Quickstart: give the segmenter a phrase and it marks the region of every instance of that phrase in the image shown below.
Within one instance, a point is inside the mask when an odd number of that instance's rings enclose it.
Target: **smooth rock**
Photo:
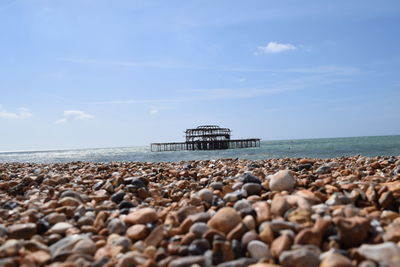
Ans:
[[[48,214],[45,218],[51,225],[55,224],[59,222],[65,222],[67,219],[66,215],[64,213],[60,213],[55,212]]]
[[[130,224],[144,224],[154,222],[158,219],[158,216],[156,210],[152,208],[143,208],[134,211],[130,213],[125,217],[124,222]]]
[[[197,237],[201,237],[204,233],[208,231],[209,228],[207,224],[203,222],[196,222],[198,223],[194,223],[190,228],[189,231],[193,233]]]
[[[242,187],[243,190],[246,191],[246,192],[248,196],[253,195],[259,195],[261,193],[261,189],[262,189],[260,184],[256,183],[245,183]]]
[[[296,181],[295,177],[292,175],[290,171],[286,170],[281,170],[274,174],[275,175],[270,176],[269,188],[273,191],[290,191],[294,188]]]
[[[230,231],[238,224],[241,222],[241,218],[237,212],[233,208],[229,207],[220,208],[208,222],[208,226],[215,229],[220,231],[226,234]]]
[[[149,231],[145,224],[137,224],[128,228],[126,232],[126,235],[134,241],[143,239],[148,235]]]
[[[0,224],[0,237],[4,237],[8,234],[8,230],[7,229],[4,225]]]
[[[386,242],[390,241],[395,242],[400,242],[400,223],[391,223],[386,229],[385,233],[383,237]]]
[[[368,259],[385,265],[389,267],[395,267],[400,266],[400,247],[392,242],[386,242],[379,244],[373,245],[365,244],[358,248],[358,252],[363,256]]]
[[[334,220],[337,226],[338,230],[338,234],[339,240],[342,245],[347,248],[360,246],[367,238],[371,225],[369,219],[363,217],[355,216],[350,218],[338,218]]]
[[[205,258],[202,256],[188,256],[186,257],[182,257],[172,260],[168,265],[168,267],[189,267],[197,265],[200,266],[205,266]]]
[[[287,251],[282,252],[280,256],[279,255],[279,260],[280,264],[284,267],[319,267],[319,265],[320,261],[318,256],[310,251],[306,249],[301,248],[299,249]]]
[[[276,216],[283,216],[285,212],[289,209],[289,205],[287,201],[285,196],[283,196],[275,195],[272,201],[271,206],[271,213],[275,215]]]
[[[330,206],[337,205],[346,205],[351,203],[351,199],[346,196],[342,193],[338,192],[334,192],[325,203],[326,204]]]
[[[113,218],[115,219],[110,220],[107,225],[107,228],[110,234],[112,233],[119,234],[124,234],[126,230],[126,226],[124,222],[123,222],[117,218]]]
[[[71,235],[64,238],[58,241],[49,247],[50,251],[51,251],[52,259],[57,260],[57,259],[62,260],[74,253],[78,253],[93,255],[96,250],[96,246],[94,242],[90,238],[85,235],[80,235],[74,234],[76,235]]]
[[[20,250],[23,248],[23,244],[20,240],[10,239],[0,246],[0,258],[2,258],[16,256],[18,255]]]
[[[348,258],[340,254],[336,253],[331,253],[323,259],[320,265],[320,267],[355,267]]]
[[[248,173],[245,173],[241,176],[239,180],[244,184],[249,183],[254,183],[261,184],[261,179],[256,176],[252,174],[247,172]]]
[[[251,257],[258,259],[271,257],[271,253],[270,253],[268,245],[263,242],[259,240],[251,240],[247,246],[247,249]]]
[[[315,173],[320,174],[327,174],[331,172],[331,168],[328,166],[320,166],[315,172]]]
[[[284,234],[273,240],[271,247],[271,253],[274,258],[279,258],[279,257],[282,252],[290,249],[293,243],[293,238],[287,234]]]
[[[252,207],[251,203],[247,200],[246,199],[243,199],[236,201],[233,207],[236,211],[238,211],[250,208]]]
[[[271,213],[269,204],[265,201],[256,201],[252,206],[255,211],[256,211],[256,220],[258,224],[261,224],[263,222],[271,219]]]
[[[197,194],[197,195],[201,200],[206,202],[211,203],[213,199],[213,192],[211,190],[207,189],[201,189]]]
[[[37,230],[36,224],[32,223],[28,223],[24,224],[16,224],[9,226],[7,230],[9,238],[10,239],[28,239],[32,237],[32,236],[36,234],[36,230]]]
[[[209,184],[211,185],[210,186],[212,189],[222,191],[223,187],[223,183],[219,182],[213,182]]]
[[[124,198],[126,194],[125,192],[122,191],[114,193],[111,197],[111,201],[112,201],[117,204],[119,204]]]
[[[64,222],[59,222],[57,223],[51,227],[48,231],[49,234],[65,234],[65,232],[69,229],[73,227],[70,223]]]

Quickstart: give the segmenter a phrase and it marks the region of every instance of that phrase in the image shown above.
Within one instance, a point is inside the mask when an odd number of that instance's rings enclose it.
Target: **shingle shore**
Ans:
[[[222,266],[291,266],[321,266],[325,267],[344,266],[400,266],[400,157],[379,157],[371,158],[356,156],[331,159],[273,159],[257,161],[230,159],[159,163],[128,162],[96,163],[75,162],[63,164],[0,163],[0,266]]]

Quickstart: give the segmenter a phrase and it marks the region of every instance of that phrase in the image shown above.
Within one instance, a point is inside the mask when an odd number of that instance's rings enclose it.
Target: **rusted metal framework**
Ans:
[[[256,138],[252,139],[241,139],[231,140],[231,130],[227,128],[222,128],[218,126],[214,125],[204,125],[196,128],[190,129],[185,130],[186,138],[186,142],[158,143],[151,143],[151,151],[154,152],[170,151],[187,150],[216,150],[236,148],[260,147],[260,139]]]

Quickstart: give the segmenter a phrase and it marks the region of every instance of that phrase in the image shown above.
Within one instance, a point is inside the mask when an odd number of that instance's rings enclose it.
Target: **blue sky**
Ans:
[[[152,142],[175,141],[183,140],[183,130],[203,124],[215,124],[233,129],[233,137],[259,137],[263,140],[400,134],[400,34],[400,1],[286,1],[248,0],[195,1],[65,0],[0,0],[0,151],[60,149],[146,145]]]

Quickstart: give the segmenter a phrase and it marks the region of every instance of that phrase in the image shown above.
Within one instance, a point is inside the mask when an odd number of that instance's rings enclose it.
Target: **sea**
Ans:
[[[276,158],[332,158],[359,155],[368,156],[400,156],[400,135],[395,135],[391,136],[350,137],[342,138],[330,138],[308,139],[262,141],[259,148],[234,149],[224,150],[200,151],[150,152],[150,146],[106,148],[63,150],[39,151],[13,152],[0,152],[0,162],[58,163],[74,162],[78,161],[89,162],[114,162],[127,161],[150,162],[172,162],[227,158],[236,158],[254,160],[258,160]]]

